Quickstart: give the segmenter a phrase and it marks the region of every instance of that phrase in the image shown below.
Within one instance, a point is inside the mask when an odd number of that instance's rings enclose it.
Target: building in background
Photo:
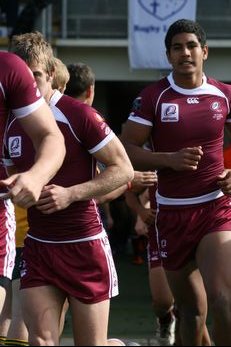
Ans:
[[[40,30],[53,45],[57,56],[67,64],[74,62],[81,61],[91,66],[96,75],[96,95],[94,105],[105,114],[109,115],[110,126],[119,134],[122,123],[127,117],[133,98],[144,85],[158,79],[168,73],[168,70],[140,69],[132,70],[129,65],[128,48],[128,0],[122,0],[36,0],[19,1],[19,14],[29,5],[32,16],[28,22],[34,24],[34,28]],[[207,31],[210,58],[205,66],[207,74],[225,82],[231,82],[231,70],[230,66],[231,50],[231,0],[197,0],[197,12],[196,19]],[[138,0],[142,3],[151,3],[158,6],[158,0]],[[6,41],[2,40],[2,49],[6,48]]]

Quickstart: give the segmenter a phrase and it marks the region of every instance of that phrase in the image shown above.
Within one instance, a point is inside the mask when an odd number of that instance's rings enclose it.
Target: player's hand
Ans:
[[[18,205],[23,208],[28,208],[32,206],[36,203],[39,198],[42,187],[42,182],[39,182],[39,180],[35,180],[34,176],[29,171],[15,174],[4,180],[0,180],[0,186],[9,191],[0,198],[11,198],[12,202]]]
[[[218,176],[217,186],[218,184],[218,186],[222,191],[225,195],[231,195],[231,170],[227,169],[223,171],[222,174]]]
[[[157,175],[155,171],[134,171],[134,177],[132,181],[132,188],[133,188],[137,186],[146,187],[153,186],[157,181]]]
[[[41,193],[39,200],[36,205],[39,210],[43,213],[46,214],[50,214],[60,210],[64,209],[70,205],[72,201],[71,200],[71,196],[70,191],[68,188],[59,186],[52,184],[53,185],[48,185],[44,187]]]
[[[131,183],[131,190],[138,193],[141,192],[148,187],[150,187],[157,183],[157,173],[154,171],[134,171],[134,177]]]
[[[169,159],[169,166],[173,169],[177,171],[181,171],[185,170],[188,171],[192,171],[197,170],[200,161],[203,155],[202,147],[200,146],[196,146],[198,147],[190,147],[184,148],[176,152],[170,154]]]

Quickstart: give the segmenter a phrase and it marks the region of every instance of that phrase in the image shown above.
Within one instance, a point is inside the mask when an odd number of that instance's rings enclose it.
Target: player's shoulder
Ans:
[[[59,101],[57,105],[60,110],[66,115],[70,118],[74,117],[75,119],[77,118],[79,122],[80,120],[81,119],[86,120],[93,116],[96,112],[96,110],[91,106],[77,99],[64,94],[63,94]]]
[[[156,81],[155,81],[151,83],[144,87],[140,93],[140,94],[137,99],[142,98],[143,102],[144,100],[148,101],[148,100],[152,102],[155,100],[158,100],[159,96],[166,90],[170,87],[170,85],[168,80],[166,77]]]
[[[60,100],[61,102],[67,106],[69,105],[70,108],[74,108],[74,109],[79,111],[86,112],[92,109],[92,107],[85,103],[75,98],[65,94],[63,94],[61,99]]]
[[[164,90],[164,89],[169,87],[171,85],[166,77],[156,81],[155,81],[149,84],[143,88],[143,93],[148,93],[159,92],[160,90]]]
[[[207,79],[207,83],[212,86],[217,88],[222,92],[225,94],[231,95],[231,84],[226,83],[218,80],[214,78],[208,77]]]
[[[14,63],[15,64],[21,63],[21,64],[25,65],[25,64],[21,58],[15,54],[11,52],[5,51],[1,51],[0,54],[0,59],[1,65],[4,64],[9,65],[13,65],[15,67]]]
[[[16,80],[21,79],[25,80],[30,74],[32,77],[32,74],[26,63],[18,56],[15,54],[11,52],[1,51],[0,54],[0,66],[1,64],[0,74],[1,82],[5,85],[7,86],[9,84],[13,81],[18,81]],[[29,71],[30,73],[27,72]]]

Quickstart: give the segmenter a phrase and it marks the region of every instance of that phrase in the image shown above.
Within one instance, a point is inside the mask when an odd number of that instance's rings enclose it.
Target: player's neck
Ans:
[[[186,89],[193,89],[199,87],[203,84],[203,73],[197,74],[199,75],[191,74],[186,75],[184,74],[177,74],[173,72],[173,77],[175,84],[179,87]]]
[[[45,99],[48,104],[49,104],[50,100],[55,92],[56,91],[52,89],[46,94]]]

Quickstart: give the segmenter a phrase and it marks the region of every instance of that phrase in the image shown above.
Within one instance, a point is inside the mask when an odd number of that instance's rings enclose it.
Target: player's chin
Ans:
[[[196,68],[194,64],[179,64],[178,68],[178,72],[182,74],[191,74],[195,72],[196,70]]]

